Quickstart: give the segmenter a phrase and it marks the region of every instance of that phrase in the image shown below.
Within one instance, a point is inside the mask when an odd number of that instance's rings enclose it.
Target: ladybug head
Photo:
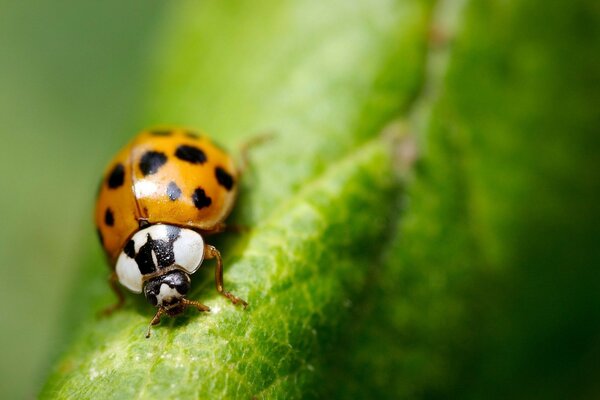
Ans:
[[[164,307],[170,315],[175,315],[183,311],[184,307],[182,300],[189,291],[191,284],[191,280],[188,274],[180,270],[174,270],[151,279],[146,282],[144,286],[144,294],[147,300],[155,307]]]

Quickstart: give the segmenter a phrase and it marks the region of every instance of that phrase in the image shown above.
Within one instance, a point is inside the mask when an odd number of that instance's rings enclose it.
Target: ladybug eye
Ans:
[[[187,294],[191,285],[190,276],[180,271],[174,271],[165,276],[164,282],[168,284],[168,285],[176,290],[179,294],[183,295]]]
[[[180,294],[185,295],[187,294],[190,288],[190,284],[189,281],[185,281],[181,282],[175,286],[176,289]]]
[[[151,293],[148,293],[146,296],[146,297],[150,303],[154,306],[157,306],[158,302],[158,300],[155,294]]]

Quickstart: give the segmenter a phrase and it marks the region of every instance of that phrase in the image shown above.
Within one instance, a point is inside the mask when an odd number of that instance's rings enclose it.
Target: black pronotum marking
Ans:
[[[173,226],[168,226],[168,240],[159,239],[155,241],[148,232],[147,237],[147,242],[141,246],[136,255],[135,250],[135,244],[133,240],[129,241],[123,250],[127,256],[134,259],[138,265],[139,271],[143,274],[148,274],[157,270],[157,268],[164,268],[170,266],[175,263],[174,248],[174,242],[179,236],[180,228]],[[155,265],[152,253],[155,253],[157,264]]]
[[[187,162],[194,164],[201,164],[205,163],[207,159],[206,155],[203,150],[197,147],[193,146],[185,145],[181,145],[176,149],[175,156],[180,159]]]
[[[124,252],[128,257],[133,258],[135,257],[135,243],[133,240],[129,240],[125,247],[124,248]]]
[[[165,164],[167,160],[167,156],[162,152],[150,151],[146,151],[141,158],[139,163],[139,167],[141,171],[144,176],[151,175],[155,173]]]
[[[124,176],[125,172],[123,164],[119,163],[113,168],[109,174],[107,181],[108,187],[112,189],[115,189],[123,185],[124,181]]]
[[[114,224],[114,216],[112,210],[109,208],[107,208],[105,212],[104,221],[107,226],[113,226]]]
[[[196,208],[201,209],[210,206],[212,202],[212,199],[206,195],[205,191],[201,188],[197,188],[194,192],[192,196],[192,199]]]
[[[219,184],[229,191],[233,188],[234,182],[234,180],[231,174],[229,174],[226,170],[221,167],[216,167],[215,170],[215,175],[217,180]]]
[[[180,196],[182,192],[175,182],[171,181],[168,185],[167,187],[167,191],[166,192],[170,200],[173,201],[177,200]]]

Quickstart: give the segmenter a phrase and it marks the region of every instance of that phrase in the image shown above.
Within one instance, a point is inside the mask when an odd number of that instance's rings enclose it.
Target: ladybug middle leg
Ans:
[[[225,290],[223,282],[223,268],[222,259],[219,251],[213,246],[209,245],[205,245],[205,258],[208,259],[216,258],[215,281],[216,288],[219,293],[230,300],[234,305],[242,304],[245,309],[249,304],[244,300]]]
[[[101,316],[109,316],[115,311],[123,307],[125,301],[125,297],[119,286],[117,277],[116,272],[112,272],[108,279],[109,285],[117,297],[117,302],[108,307],[101,311]]]
[[[221,221],[212,228],[208,230],[201,230],[200,233],[204,236],[212,235],[221,233],[226,232],[238,234],[248,233],[250,230],[250,228],[246,226],[237,224],[227,224]]]

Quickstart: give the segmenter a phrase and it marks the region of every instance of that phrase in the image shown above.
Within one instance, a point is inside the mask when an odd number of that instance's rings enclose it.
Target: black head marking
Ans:
[[[141,158],[139,163],[139,167],[141,171],[144,176],[151,175],[155,173],[165,164],[167,160],[167,156],[162,152],[150,151],[146,151]]]
[[[180,196],[182,192],[181,191],[181,190],[174,181],[172,181],[168,184],[166,192],[170,200],[173,201],[177,200]]]
[[[201,188],[197,188],[194,192],[192,196],[192,199],[196,208],[201,209],[210,206],[212,202],[212,199],[206,195],[205,191]]]
[[[229,174],[226,170],[219,166],[215,168],[215,176],[219,184],[227,190],[229,191],[233,188],[234,182],[234,180],[231,174]]]
[[[176,149],[175,156],[184,161],[194,164],[201,164],[206,163],[207,159],[206,155],[203,150],[199,148],[194,146],[185,145],[181,145]]]
[[[111,189],[115,189],[123,185],[124,181],[124,177],[125,171],[123,164],[119,163],[110,171],[107,181],[108,187]]]
[[[148,280],[144,287],[144,295],[153,306],[157,306],[161,287],[164,284],[177,291],[179,294],[168,298],[162,298],[162,304],[159,306],[171,306],[180,302],[182,297],[183,297],[190,291],[191,281],[189,275],[182,271],[175,270],[160,276]],[[174,315],[180,313],[184,308],[171,309]]]
[[[114,224],[114,216],[112,210],[109,208],[107,208],[105,212],[104,221],[107,226],[111,226],[111,228]]]

